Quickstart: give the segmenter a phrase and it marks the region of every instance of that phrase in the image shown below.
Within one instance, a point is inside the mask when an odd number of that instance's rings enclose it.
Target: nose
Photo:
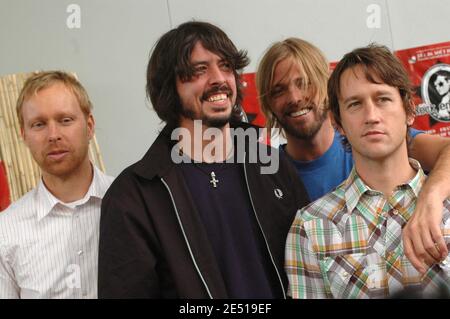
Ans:
[[[49,122],[51,123],[48,123],[48,141],[51,142],[55,142],[61,140],[61,136],[59,128],[57,124],[53,122]]]
[[[212,65],[209,69],[209,79],[210,85],[214,85],[221,84],[225,82],[225,77],[223,73],[223,72],[218,65]]]
[[[372,101],[368,101],[365,105],[364,109],[365,111],[365,123],[368,124],[372,124],[380,122],[380,116],[379,111],[377,107]]]
[[[293,83],[292,82],[289,86],[288,91],[288,98],[290,103],[293,103],[298,104],[302,102],[306,99],[306,92]]]

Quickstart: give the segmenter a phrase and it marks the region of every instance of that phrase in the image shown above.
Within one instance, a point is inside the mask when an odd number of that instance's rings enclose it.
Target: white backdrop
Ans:
[[[141,158],[155,138],[161,125],[145,95],[145,72],[150,50],[157,39],[165,32],[183,22],[194,19],[212,22],[223,28],[239,48],[247,50],[252,62],[244,72],[254,72],[258,62],[265,49],[273,42],[291,36],[301,37],[312,42],[323,50],[330,60],[338,60],[346,51],[375,41],[396,50],[450,40],[450,1],[446,0],[231,0],[224,1],[212,0],[0,0],[0,75],[46,69],[62,69],[76,72],[89,93],[94,104],[94,114],[97,124],[97,135],[108,173],[116,176],[124,168]],[[80,28],[69,28],[66,20],[72,21],[74,11],[66,12],[69,4],[76,4],[80,9]]]

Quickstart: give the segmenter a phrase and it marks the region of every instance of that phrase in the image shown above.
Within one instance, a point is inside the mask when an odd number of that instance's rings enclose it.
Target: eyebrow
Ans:
[[[373,93],[377,96],[384,95],[392,95],[393,93],[389,91],[380,89],[381,90],[377,90]],[[354,95],[352,95],[344,100],[343,101],[344,104],[348,103],[350,101],[356,100],[360,98],[360,95],[356,94]]]
[[[203,64],[209,64],[215,61],[207,60],[198,60],[196,61],[191,61],[190,64],[194,66],[196,65]],[[227,62],[229,63],[230,61],[224,58],[220,58],[218,61],[218,63]]]
[[[209,62],[205,61],[196,61],[189,63],[193,66],[201,65],[205,64],[209,64]]]

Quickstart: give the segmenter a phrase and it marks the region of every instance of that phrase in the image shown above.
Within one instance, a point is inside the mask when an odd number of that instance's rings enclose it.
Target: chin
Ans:
[[[360,152],[361,155],[366,158],[372,160],[383,160],[391,155],[392,153],[386,150],[369,150],[365,149],[364,151]]]
[[[205,121],[206,125],[209,127],[219,128],[223,128],[224,126],[228,124],[230,119],[228,118],[226,119],[209,119]]]
[[[203,121],[208,127],[222,128],[223,127],[230,122],[231,116],[231,111],[229,114],[220,116],[213,116],[204,118]]]
[[[69,162],[65,161],[67,162],[53,163],[49,164],[45,164],[45,166],[41,167],[43,171],[44,171],[49,175],[51,175],[57,177],[61,177],[68,176],[75,172],[79,166],[72,162]]]

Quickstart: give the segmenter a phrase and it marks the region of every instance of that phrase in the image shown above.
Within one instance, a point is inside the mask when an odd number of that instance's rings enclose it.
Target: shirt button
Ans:
[[[80,250],[76,253],[80,256],[83,254],[83,250]]]
[[[349,275],[347,272],[343,271],[342,270],[341,275],[342,277],[346,279],[347,277],[348,279]]]

